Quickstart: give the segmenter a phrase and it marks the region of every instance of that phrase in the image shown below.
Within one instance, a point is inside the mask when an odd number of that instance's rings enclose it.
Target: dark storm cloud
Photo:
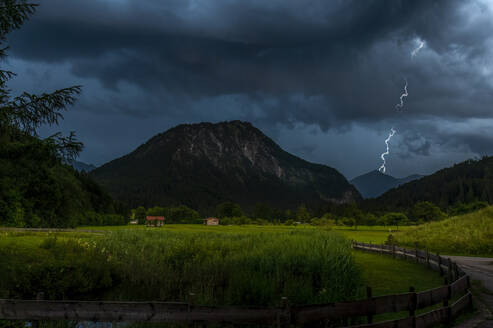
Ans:
[[[256,2],[240,1],[224,1],[206,2],[205,8],[201,8],[204,2],[181,1],[154,2],[132,1],[115,2],[50,1],[42,4],[40,11],[12,40],[14,55],[27,59],[51,62],[71,61],[75,74],[85,77],[97,77],[108,87],[115,87],[119,81],[125,80],[147,89],[158,90],[162,89],[191,97],[203,97],[235,93],[244,93],[254,96],[259,93],[282,97],[292,93],[302,93],[307,96],[318,95],[327,97],[325,104],[315,110],[336,112],[340,119],[356,119],[360,116],[379,119],[381,108],[391,108],[397,86],[377,101],[368,101],[378,90],[385,90],[374,83],[375,79],[386,84],[389,76],[365,67],[375,64],[367,59],[375,44],[386,38],[408,38],[415,35],[414,20],[421,25],[442,24],[454,7],[451,1],[389,1],[302,2],[298,1],[266,2],[263,6]],[[399,70],[400,63],[394,62],[395,68]],[[389,53],[390,57],[403,54]],[[431,9],[434,14],[432,18],[428,13]],[[199,8],[191,9],[195,3]]]
[[[447,131],[420,122],[431,120],[435,124],[475,118],[487,119],[492,117],[493,89],[493,22],[491,8],[483,1],[433,0],[304,1],[284,0],[260,1],[194,1],[190,0],[148,1],[134,0],[86,1],[45,0],[32,20],[10,38],[12,56],[25,61],[53,65],[69,65],[71,73],[83,80],[100,82],[104,90],[95,91],[94,99],[83,103],[84,110],[109,112],[144,119],[161,114],[175,121],[216,120],[238,118],[251,121],[273,132],[279,125],[292,129],[299,124],[320,127],[323,132],[333,128],[345,134],[353,123],[382,128],[382,121],[396,126],[401,136],[399,156],[429,156],[434,143],[443,147],[466,146],[478,153],[489,148],[490,134],[479,136],[477,131],[461,132],[455,138]],[[404,78],[410,83],[403,113],[396,113],[395,106],[404,87]],[[427,44],[413,60],[410,53],[418,44],[417,37]],[[311,145],[298,145],[309,154]]]

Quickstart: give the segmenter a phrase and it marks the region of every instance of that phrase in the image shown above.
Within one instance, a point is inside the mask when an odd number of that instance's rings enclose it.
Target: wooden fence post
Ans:
[[[447,295],[445,299],[443,301],[443,307],[446,308],[446,313],[445,324],[449,324],[451,321],[451,309],[449,303],[450,298],[451,300],[451,286],[449,283],[449,282],[448,278],[445,278],[445,283],[447,286]]]
[[[395,245],[392,241],[392,257],[395,258]]]
[[[281,310],[279,314],[278,323],[278,327],[281,328],[289,327],[291,322],[291,317],[290,308],[288,302],[287,297],[281,297]]]
[[[460,277],[459,270],[458,266],[456,262],[453,263],[454,267],[454,273],[455,277],[454,281],[459,279]]]
[[[195,293],[191,292],[189,292],[188,297],[187,304],[188,302],[188,312],[190,312],[194,304]]]
[[[444,275],[442,265],[442,259],[440,255],[438,254],[440,253],[436,253],[438,260],[438,264],[439,268],[440,276],[443,276]]]
[[[367,298],[368,300],[372,299],[372,288],[368,286],[367,285],[366,290]],[[373,324],[373,315],[374,309],[372,305],[372,312],[371,314],[367,314],[367,323],[371,324],[372,322]]]
[[[418,251],[418,245],[419,244],[415,243],[415,258],[416,262],[419,262]]]
[[[473,310],[473,296],[470,290],[468,290],[468,292],[469,310]]]
[[[416,322],[415,317],[417,305],[417,295],[413,286],[412,285],[409,289],[410,293],[412,293],[410,297],[409,308],[409,316],[412,317],[412,324],[413,328],[417,327],[416,326]]]
[[[452,262],[450,258],[448,258],[447,262],[448,270],[447,274],[448,274],[449,281],[452,282],[454,281],[453,277],[453,273]]]
[[[39,328],[39,320],[32,320],[31,324],[32,324],[31,328]],[[39,292],[38,294],[37,292],[36,300],[44,300],[45,296],[44,298],[44,292]]]

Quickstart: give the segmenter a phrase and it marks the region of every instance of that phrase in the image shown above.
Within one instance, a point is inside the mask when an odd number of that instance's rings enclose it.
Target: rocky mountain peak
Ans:
[[[184,203],[188,205],[198,207],[227,200],[236,202],[248,206],[263,202],[280,207],[296,207],[298,203],[349,202],[360,199],[360,195],[338,171],[324,165],[310,163],[288,153],[283,150],[271,139],[250,123],[238,121],[215,123],[182,124],[155,136],[128,155],[104,165],[93,172],[94,176],[107,186],[114,196],[123,200],[130,197],[131,190],[156,190],[155,194],[146,197],[132,195],[132,201],[140,197],[139,203],[154,205],[170,203]]]

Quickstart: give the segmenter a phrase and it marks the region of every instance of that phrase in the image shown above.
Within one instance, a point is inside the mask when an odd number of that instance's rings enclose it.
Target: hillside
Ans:
[[[344,203],[358,201],[361,197],[355,188],[336,170],[324,165],[310,163],[286,152],[260,131],[249,123],[236,121],[213,124],[205,123],[178,126],[155,136],[128,155],[112,161],[92,171],[91,176],[104,185],[115,198],[132,206],[164,206],[182,204],[198,209],[212,208],[222,201],[233,201],[247,208],[252,208],[258,203],[263,203],[280,208],[294,208],[302,203],[311,206],[329,202]]]
[[[444,254],[453,254],[483,256],[493,256],[493,205],[481,210],[471,213],[454,217],[438,222],[427,223],[410,229],[398,235],[397,238],[398,242],[403,245],[413,247],[417,244],[419,248],[427,249]]]
[[[459,203],[470,203],[476,201],[483,201],[493,204],[493,157],[485,157],[480,160],[470,160],[457,164],[452,167],[440,170],[431,175],[410,182],[388,191],[374,200],[369,200],[365,201],[365,207],[378,208],[382,210],[392,210],[409,208],[419,201],[430,201],[443,208],[449,207]]]
[[[375,170],[359,176],[349,181],[354,185],[364,198],[373,198],[377,197],[381,195],[387,191],[398,186],[414,180],[419,179],[423,177],[422,175],[412,175],[402,178],[396,178],[392,176],[382,173],[377,170]]]
[[[79,225],[113,223],[117,216],[107,215],[115,213],[117,205],[105,191],[84,172],[78,172],[69,165],[65,165],[54,153],[52,144],[34,137],[25,136],[13,142],[0,141],[0,226],[33,227],[71,227]]]

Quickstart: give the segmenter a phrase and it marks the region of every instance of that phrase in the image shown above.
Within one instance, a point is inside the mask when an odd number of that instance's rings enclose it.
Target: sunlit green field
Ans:
[[[261,232],[259,231],[272,232],[301,231],[314,230],[333,230],[343,235],[350,240],[354,240],[362,242],[373,243],[381,243],[385,242],[390,234],[396,236],[412,228],[406,226],[395,228],[396,227],[373,226],[360,226],[356,229],[351,227],[340,226],[336,226],[328,228],[322,227],[316,227],[308,225],[289,226],[275,225],[262,225],[224,226],[211,226],[187,224],[169,224],[158,228],[139,225],[92,227],[80,227],[76,229],[83,230],[118,231],[119,230],[164,230],[169,231],[192,232],[202,231],[211,232],[215,232],[219,231],[240,233],[245,232]]]
[[[431,251],[451,255],[459,255],[478,256],[493,257],[493,206],[489,206],[481,210],[467,214],[450,218],[442,221],[424,224],[413,228],[397,236],[397,241],[401,244],[407,246],[413,246],[417,244],[419,248],[428,249]]]

